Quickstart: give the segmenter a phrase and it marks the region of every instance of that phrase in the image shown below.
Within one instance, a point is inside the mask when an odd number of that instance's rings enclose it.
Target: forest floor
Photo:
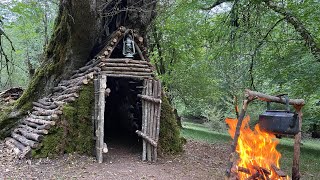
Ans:
[[[179,155],[173,156],[160,157],[156,163],[150,163],[142,162],[140,154],[138,151],[131,148],[121,148],[113,149],[113,147],[109,147],[109,152],[104,159],[104,163],[98,164],[94,158],[75,154],[66,155],[53,159],[16,160],[6,154],[6,149],[2,143],[0,143],[0,179],[93,179],[163,179],[199,179],[203,180],[208,179],[223,179],[226,160],[228,156],[229,146],[225,143],[212,144],[188,140],[184,148],[185,151]]]

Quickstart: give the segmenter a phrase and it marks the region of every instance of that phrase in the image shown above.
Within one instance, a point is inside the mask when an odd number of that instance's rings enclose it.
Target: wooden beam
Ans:
[[[246,89],[245,92],[246,97],[255,98],[257,98],[263,101],[271,102],[275,102],[279,103],[286,104],[286,100],[283,98],[275,96],[267,95],[259,92],[253,91]],[[305,103],[303,99],[289,99],[289,103],[290,105],[299,106],[303,106]]]
[[[153,147],[157,147],[157,142],[150,137],[144,133],[138,130],[136,130],[136,134],[138,134],[138,136],[142,137],[142,138],[152,145]]]
[[[138,97],[145,100],[156,103],[162,103],[161,99],[155,98],[151,96],[144,95],[138,94]]]
[[[127,58],[125,59],[110,59],[102,58],[102,62],[113,63],[123,63],[138,64],[142,64],[148,65],[151,67],[153,66],[148,62],[147,61],[135,60]]]

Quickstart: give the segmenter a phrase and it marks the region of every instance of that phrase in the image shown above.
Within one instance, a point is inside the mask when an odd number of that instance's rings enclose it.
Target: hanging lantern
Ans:
[[[133,58],[136,53],[135,50],[135,45],[131,35],[127,35],[124,39],[123,37],[123,55],[127,58]]]

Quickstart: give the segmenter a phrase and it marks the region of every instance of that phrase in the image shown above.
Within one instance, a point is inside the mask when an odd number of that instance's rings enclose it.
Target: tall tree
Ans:
[[[155,12],[156,0],[114,0],[110,1],[98,0],[60,0],[58,15],[55,22],[54,31],[45,53],[45,57],[40,68],[36,72],[27,89],[24,94],[20,99],[17,105],[17,109],[21,109],[21,107],[27,107],[34,99],[50,93],[52,87],[56,85],[60,80],[69,76],[76,69],[82,66],[91,59],[104,47],[104,43],[108,40],[110,34],[119,27],[123,26],[134,29],[139,32],[142,36],[145,36],[149,25],[155,16]]]

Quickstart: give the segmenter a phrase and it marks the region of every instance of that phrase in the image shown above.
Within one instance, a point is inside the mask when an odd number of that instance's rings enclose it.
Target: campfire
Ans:
[[[301,132],[302,118],[302,112],[301,110],[304,105],[304,99],[289,99],[287,94],[272,96],[258,92],[253,91],[246,89],[242,107],[240,114],[237,112],[237,119],[233,119],[227,118],[226,121],[229,126],[229,133],[233,139],[231,146],[231,151],[226,171],[226,179],[255,180],[277,180],[290,179],[280,168],[279,162],[281,155],[276,149],[277,144],[279,143],[274,134],[279,134],[294,135],[294,149],[292,168],[292,180],[299,180],[301,176],[299,169],[300,155]],[[249,103],[255,100],[267,101],[267,111],[259,116],[259,123],[255,126],[254,130],[251,130],[248,124],[250,119],[249,116],[245,116]],[[270,102],[284,104],[286,105],[286,110],[270,110]],[[293,106],[296,112],[291,112],[289,105]]]
[[[237,164],[232,170],[237,174],[237,179],[243,180],[250,179],[254,180],[257,179],[266,179],[264,180],[273,179],[282,179],[290,179],[282,170],[281,172],[279,162],[281,155],[276,149],[276,147],[279,142],[276,138],[274,134],[268,133],[261,130],[258,123],[252,131],[249,126],[250,117],[246,116],[243,121],[240,130],[240,135],[238,139],[238,145],[236,151],[239,155],[238,159]],[[229,127],[229,133],[233,139],[235,134],[237,123],[237,119],[226,118],[226,122]]]

